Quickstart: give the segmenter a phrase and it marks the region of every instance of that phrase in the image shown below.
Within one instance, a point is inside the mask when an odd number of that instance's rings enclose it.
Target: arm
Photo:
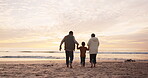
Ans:
[[[80,46],[79,48],[77,44],[77,49],[80,49]]]
[[[98,42],[98,47],[100,44],[100,42]]]
[[[77,44],[77,49],[80,49],[78,48],[79,44],[75,39],[75,36],[74,39],[75,44]]]
[[[99,39],[98,41],[98,47],[100,44]]]
[[[61,48],[62,45],[65,41],[65,37],[64,37],[60,44],[60,46],[59,50],[61,51],[62,47]]]
[[[79,45],[79,43],[75,40],[75,36],[74,39],[75,44]]]
[[[86,50],[88,50],[90,49],[86,47]]]
[[[90,46],[90,39],[87,44],[89,50]]]

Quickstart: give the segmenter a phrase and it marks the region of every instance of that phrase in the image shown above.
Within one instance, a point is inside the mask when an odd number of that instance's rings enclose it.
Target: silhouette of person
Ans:
[[[94,34],[95,33],[91,34],[91,38],[89,40],[87,45],[88,45],[89,52],[90,56],[90,59],[91,67],[93,67],[93,64],[95,68],[96,60],[96,56],[98,52],[99,42],[98,38],[94,36],[96,35]]]
[[[73,31],[71,31],[69,32],[69,35],[65,36],[62,41],[61,41],[60,48],[59,50],[61,51],[62,48],[61,46],[62,46],[63,42],[65,46],[65,49],[64,49],[66,54],[66,65],[67,65],[67,67],[69,67],[69,65],[70,65],[70,68],[72,68],[73,57],[74,57],[73,51],[75,50],[75,44],[77,44],[78,47],[79,43],[75,40],[75,37],[73,36]],[[70,60],[69,60],[70,57]],[[70,64],[69,64],[70,63]]]
[[[82,46],[78,47],[77,45],[77,49],[80,49],[80,54],[81,62],[81,66],[85,67],[85,64],[86,52],[88,49],[89,48],[85,47],[85,42],[82,42]]]

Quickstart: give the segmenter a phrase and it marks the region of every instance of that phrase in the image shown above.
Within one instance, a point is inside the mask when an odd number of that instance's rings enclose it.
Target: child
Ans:
[[[80,49],[80,54],[81,62],[81,66],[85,67],[85,60],[86,54],[85,56],[86,50],[88,50],[87,46],[86,48],[85,46],[85,42],[82,42],[82,46],[80,47],[77,46],[77,49]]]

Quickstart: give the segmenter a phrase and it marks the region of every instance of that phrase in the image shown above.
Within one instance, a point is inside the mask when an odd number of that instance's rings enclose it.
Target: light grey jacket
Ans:
[[[88,45],[89,50],[89,54],[97,54],[98,52],[99,42],[98,38],[94,37],[91,37],[93,38],[89,38],[91,39],[89,40],[87,45]]]

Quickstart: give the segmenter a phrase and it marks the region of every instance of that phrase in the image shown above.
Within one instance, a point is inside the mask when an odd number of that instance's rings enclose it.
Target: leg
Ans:
[[[83,57],[81,57],[81,63],[80,61],[81,65],[82,67],[83,61]]]
[[[74,58],[73,51],[69,51],[70,63],[74,62],[73,61],[73,56]]]
[[[91,68],[93,67],[93,54],[90,54],[90,58]]]
[[[68,68],[69,66],[69,53],[70,52],[66,51],[66,64]]]
[[[72,64],[74,55],[73,56],[73,51],[69,51],[70,57],[70,68],[72,68]]]
[[[90,54],[90,63],[92,63],[92,54]]]
[[[85,57],[83,57],[83,65],[85,68]]]
[[[95,68],[96,60],[96,55],[98,54],[94,54],[94,61],[93,59],[94,66]]]

